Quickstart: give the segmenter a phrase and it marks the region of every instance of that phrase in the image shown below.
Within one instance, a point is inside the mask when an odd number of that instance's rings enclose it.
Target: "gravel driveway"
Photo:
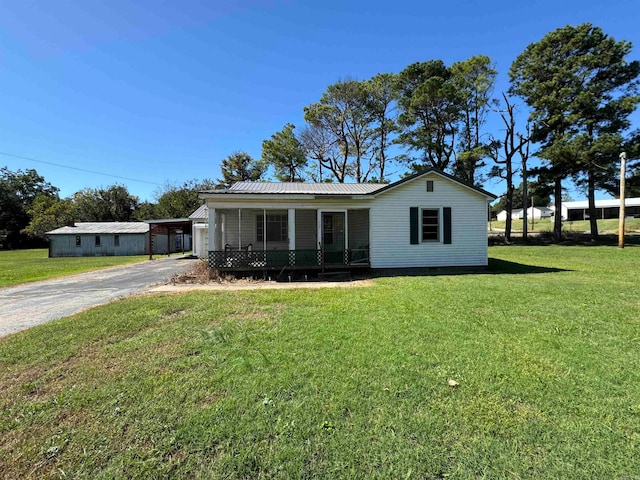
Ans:
[[[117,298],[131,295],[148,287],[166,282],[171,276],[189,269],[197,260],[178,257],[161,259],[111,268],[49,280],[0,289],[0,337],[56,319],[72,315],[82,310],[109,302]]]

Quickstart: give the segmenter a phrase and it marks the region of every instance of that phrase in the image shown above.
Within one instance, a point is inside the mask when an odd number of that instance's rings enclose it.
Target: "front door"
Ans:
[[[325,264],[344,264],[345,242],[345,212],[322,212],[322,236],[323,260]]]

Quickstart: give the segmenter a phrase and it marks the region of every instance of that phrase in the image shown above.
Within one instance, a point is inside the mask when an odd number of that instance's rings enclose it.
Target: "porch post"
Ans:
[[[295,238],[296,234],[295,221],[296,216],[295,213],[295,209],[289,207],[288,212],[288,247],[290,251],[289,256],[289,262],[291,266],[295,266],[295,255],[296,243]]]
[[[266,209],[263,209],[263,251],[265,251],[266,253],[267,247],[267,229],[266,222]]]
[[[208,242],[210,251],[214,251],[218,250],[217,233],[217,216],[215,208],[208,208]]]
[[[239,225],[238,245],[238,249],[242,251],[242,211],[239,207],[238,211]]]
[[[289,250],[296,250],[296,244],[295,237],[296,233],[295,224],[295,217],[296,219],[295,209],[290,208],[288,211],[288,234]]]

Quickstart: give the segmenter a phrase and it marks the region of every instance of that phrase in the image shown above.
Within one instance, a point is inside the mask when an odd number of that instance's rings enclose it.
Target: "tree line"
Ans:
[[[640,62],[627,60],[633,46],[628,41],[618,41],[590,23],[556,29],[530,45],[515,60],[509,70],[510,88],[494,96],[497,71],[490,58],[481,54],[447,66],[441,59],[413,63],[398,73],[381,73],[364,80],[346,78],[328,86],[318,101],[304,107],[304,124],[299,128],[289,123],[262,143],[262,156],[258,160],[239,150],[221,161],[221,178],[164,186],[155,203],[141,202],[123,186],[83,190],[66,199],[59,199],[57,190],[33,170],[11,172],[4,168],[0,177],[0,243],[9,244],[40,237],[46,231],[71,221],[124,221],[187,216],[198,207],[197,191],[228,186],[239,180],[261,180],[331,182],[389,182],[389,178],[434,168],[453,174],[470,185],[481,186],[490,178],[502,178],[507,188],[499,203],[507,210],[506,239],[511,235],[511,209],[528,205],[533,193],[539,206],[552,194],[559,213],[565,185],[568,180],[585,189],[589,202],[592,237],[598,238],[595,209],[595,191],[600,188],[616,196],[619,183],[618,156],[623,149],[628,154],[630,171],[627,180],[628,196],[640,195],[640,165],[632,160],[639,158],[640,130],[631,131],[630,116],[640,101],[638,93]],[[554,236],[561,239],[561,215],[555,215]],[[488,126],[490,115],[496,118],[500,127],[492,132]],[[534,155],[540,161],[534,169],[527,164]]]
[[[637,159],[640,132],[630,130],[630,116],[640,101],[638,94],[639,62],[627,60],[633,44],[626,41],[617,41],[598,27],[585,23],[556,29],[526,48],[515,60],[509,70],[510,88],[494,97],[494,89],[497,72],[490,58],[480,55],[449,65],[440,60],[413,63],[398,73],[382,73],[365,80],[343,79],[328,87],[318,101],[304,108],[304,125],[299,129],[290,123],[262,143],[262,158],[254,160],[244,152],[237,152],[222,162],[222,184],[228,186],[235,181],[262,179],[271,172],[278,181],[386,182],[391,174],[407,175],[431,167],[451,173],[468,184],[480,186],[490,178],[502,178],[507,186],[502,203],[508,211],[506,234],[508,239],[511,231],[511,210],[518,204],[528,205],[532,190],[539,201],[553,195],[557,211],[560,211],[564,186],[569,179],[585,190],[589,201],[592,237],[598,237],[595,209],[595,193],[598,188],[617,196],[619,181],[617,170],[619,153],[624,150],[630,159]],[[627,181],[630,196],[640,194],[640,168],[632,161]],[[487,122],[490,115],[497,116],[500,132],[488,131]],[[561,238],[561,216],[555,215],[554,237]],[[533,155],[542,163],[532,169],[526,164]],[[527,121],[517,123],[523,114],[528,114]],[[522,192],[522,198],[514,198],[518,187]]]
[[[124,222],[171,218],[185,218],[195,211],[202,203],[198,196],[198,191],[216,188],[217,182],[209,179],[203,180],[192,180],[179,184],[167,184],[156,192],[156,202],[141,201],[129,192],[126,186],[115,184],[107,187],[83,189],[66,198],[60,198],[60,189],[49,182],[34,169],[12,171],[3,166],[0,170],[0,249],[43,246],[46,232],[65,225],[71,225],[77,222]]]

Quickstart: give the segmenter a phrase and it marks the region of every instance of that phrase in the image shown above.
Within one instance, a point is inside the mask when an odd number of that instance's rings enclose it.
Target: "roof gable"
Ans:
[[[418,179],[424,176],[431,175],[435,175],[451,181],[463,187],[489,198],[493,200],[497,198],[497,196],[483,189],[467,184],[454,176],[433,168],[428,169],[406,177],[393,183],[385,185],[385,186],[374,193],[377,195],[382,194],[392,190],[401,185]]]

